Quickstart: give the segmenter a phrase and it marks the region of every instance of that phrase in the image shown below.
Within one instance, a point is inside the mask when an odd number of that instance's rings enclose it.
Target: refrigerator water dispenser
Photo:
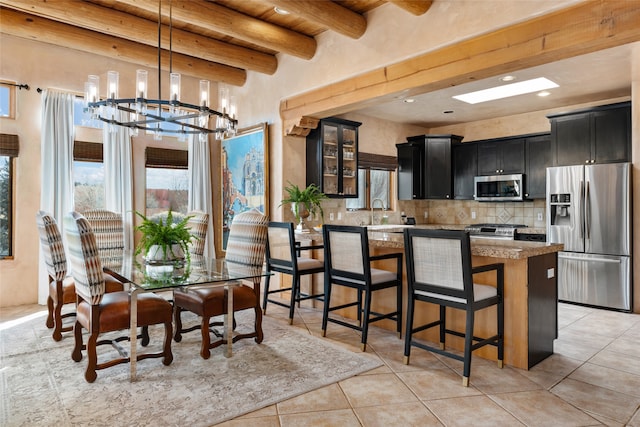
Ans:
[[[571,225],[571,194],[565,194],[550,194],[550,213],[551,225],[560,226],[564,225],[569,226]]]

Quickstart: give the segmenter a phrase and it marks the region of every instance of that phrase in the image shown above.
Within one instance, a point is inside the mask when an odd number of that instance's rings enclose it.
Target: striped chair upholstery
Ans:
[[[267,237],[267,228],[268,220],[266,216],[256,209],[241,213],[235,216],[230,228],[226,251],[225,259],[228,261],[246,265],[257,266],[263,264],[264,260]]]
[[[96,238],[88,221],[79,213],[73,212],[65,217],[65,230],[69,251],[70,269],[76,283],[76,291],[79,297],[74,332],[75,343],[71,358],[78,363],[82,359],[83,337],[82,328],[89,332],[86,348],[88,360],[85,376],[86,382],[93,382],[97,377],[96,370],[104,369],[119,364],[129,362],[129,357],[121,357],[98,364],[97,347],[103,344],[111,344],[112,340],[99,340],[99,334],[128,329],[130,325],[130,296],[127,291],[111,292],[107,293]],[[155,357],[163,357],[163,364],[169,365],[173,358],[171,351],[172,321],[172,308],[169,302],[151,292],[138,295],[137,306],[137,325],[143,327],[142,336],[142,345],[146,346],[149,342],[148,325],[164,324],[165,334],[163,350],[157,353],[149,353],[138,355],[138,360]],[[119,341],[124,337],[117,337],[113,341]]]
[[[47,299],[48,315],[46,321],[46,327],[54,329],[52,336],[55,341],[62,340],[62,332],[71,331],[73,326],[63,327],[63,318],[76,316],[74,311],[62,314],[63,304],[76,303],[75,283],[67,277],[67,262],[61,234],[56,221],[53,216],[43,211],[37,211],[36,218],[42,251],[48,274],[49,294]]]
[[[102,209],[95,209],[84,212],[84,216],[90,224],[95,236],[97,248],[103,265],[110,265],[117,262],[121,259],[124,248],[124,232],[122,214]]]
[[[208,230],[209,214],[204,212],[197,211],[193,211],[187,214],[192,217],[188,221],[187,225],[190,229],[191,233],[195,238],[190,241],[189,253],[197,255],[203,255],[206,242],[207,230]]]
[[[200,328],[202,339],[200,355],[207,360],[210,356],[210,349],[220,346],[224,341],[220,339],[212,343],[210,339],[210,327],[220,323],[210,323],[211,317],[218,316],[226,313],[227,303],[224,288],[203,288],[184,291],[179,289],[174,291],[174,318],[176,329],[174,339],[180,343],[183,334]],[[230,269],[236,264],[244,268],[248,267],[262,268],[264,261],[267,233],[268,218],[257,210],[253,209],[235,216],[231,226],[227,245],[226,260]],[[245,284],[233,287],[233,306],[234,312],[247,309],[254,309],[255,315],[254,331],[247,333],[234,335],[233,342],[245,338],[254,338],[258,344],[263,341],[262,321],[262,311],[260,307],[260,287],[261,277],[253,280],[252,287]],[[190,311],[201,317],[201,324],[182,329],[181,314],[184,310]]]

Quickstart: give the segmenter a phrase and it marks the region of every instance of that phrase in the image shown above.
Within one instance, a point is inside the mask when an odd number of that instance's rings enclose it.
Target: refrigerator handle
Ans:
[[[579,222],[580,238],[584,238],[584,208],[583,204],[584,198],[584,181],[580,181],[580,195],[578,199]]]
[[[585,200],[585,226],[586,232],[585,230],[586,238],[590,240],[590,225],[591,221],[590,210],[591,206],[590,205],[590,198],[589,181],[586,181]]]

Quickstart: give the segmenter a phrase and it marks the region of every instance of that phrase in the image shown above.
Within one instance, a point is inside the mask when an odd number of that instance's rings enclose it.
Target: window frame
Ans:
[[[6,119],[15,120],[16,114],[16,88],[17,82],[13,82],[5,80],[0,80],[0,87],[6,87],[9,91],[9,116],[0,116],[1,119]]]
[[[145,174],[144,197],[144,202],[145,216],[150,216],[148,202],[149,193],[148,182],[148,169],[188,170],[188,150],[173,148],[158,148],[160,147],[147,146],[145,149]],[[171,209],[175,212],[186,214],[188,211],[182,212]],[[187,189],[187,196],[188,194],[188,187]]]
[[[7,209],[8,251],[7,255],[0,255],[0,260],[10,260],[14,259],[14,241],[15,243],[14,234],[15,200],[15,179],[16,159],[19,154],[19,139],[17,135],[4,134],[0,134],[0,156],[4,157],[8,157],[8,193],[7,195],[8,205]]]
[[[347,210],[355,212],[369,210],[371,209],[371,190],[370,170],[386,171],[389,172],[389,181],[388,206],[385,206],[386,210],[395,210],[396,206],[395,199],[396,176],[397,162],[397,157],[360,152],[358,155],[358,175],[361,171],[365,172],[363,179],[359,176],[359,181],[364,181],[365,198],[364,199],[364,207],[356,208],[347,208]],[[382,210],[382,207],[377,207],[373,210]],[[346,203],[348,205],[348,198]]]

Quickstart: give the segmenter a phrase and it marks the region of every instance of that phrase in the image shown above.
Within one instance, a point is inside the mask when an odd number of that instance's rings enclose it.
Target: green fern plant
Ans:
[[[136,227],[136,230],[141,232],[142,236],[136,248],[135,254],[137,255],[144,251],[145,255],[152,246],[156,245],[160,247],[165,258],[170,254],[175,256],[172,249],[173,244],[178,244],[182,249],[188,261],[189,259],[189,250],[188,246],[192,239],[196,237],[191,234],[190,229],[187,225],[188,221],[193,216],[187,216],[175,223],[173,221],[173,214],[170,209],[165,219],[161,217],[154,219],[150,219],[138,212],[134,212],[142,219],[142,224]]]
[[[296,185],[288,181],[289,185],[284,188],[288,195],[289,196],[281,201],[280,206],[287,204],[293,204],[293,211],[297,222],[300,222],[299,207],[300,202],[306,205],[308,211],[314,216],[319,212],[321,217],[324,221],[324,213],[321,204],[322,201],[328,198],[320,189],[318,186],[312,183],[302,190]]]

